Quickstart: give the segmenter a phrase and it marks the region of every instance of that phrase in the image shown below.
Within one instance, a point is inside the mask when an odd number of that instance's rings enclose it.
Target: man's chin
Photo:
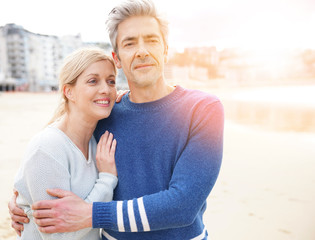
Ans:
[[[146,77],[138,78],[133,81],[138,88],[144,88],[154,86],[157,81],[153,78],[149,76]]]

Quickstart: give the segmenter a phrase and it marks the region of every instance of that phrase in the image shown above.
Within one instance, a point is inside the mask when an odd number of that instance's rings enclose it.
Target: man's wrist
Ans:
[[[92,228],[92,213],[93,205],[92,203],[88,203],[86,208],[86,212],[85,216],[86,216],[84,223],[85,223],[85,228]]]

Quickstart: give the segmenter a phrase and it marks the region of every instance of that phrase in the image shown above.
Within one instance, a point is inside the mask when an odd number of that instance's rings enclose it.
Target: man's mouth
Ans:
[[[149,67],[152,67],[154,65],[152,64],[138,64],[140,65],[136,65],[134,69],[141,69]]]

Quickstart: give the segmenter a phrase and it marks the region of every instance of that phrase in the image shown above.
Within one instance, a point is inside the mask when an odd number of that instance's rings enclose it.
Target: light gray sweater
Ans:
[[[100,239],[99,229],[86,228],[76,232],[65,233],[47,234],[39,232],[32,215],[31,205],[37,201],[51,199],[55,199],[46,193],[46,189],[51,188],[58,188],[71,191],[83,199],[87,202],[107,201],[111,201],[113,196],[113,190],[116,186],[118,180],[116,176],[108,173],[98,173],[96,166],[96,148],[97,144],[94,137],[91,138],[89,144],[89,156],[87,161],[83,154],[75,144],[71,141],[69,137],[55,126],[50,125],[34,137],[31,141],[26,152],[23,162],[16,176],[14,185],[19,193],[17,200],[17,204],[25,211],[30,219],[30,224],[24,224],[24,230],[21,237],[16,239],[30,239],[34,240],[49,239],[68,239],[75,240],[79,239],[94,240]]]

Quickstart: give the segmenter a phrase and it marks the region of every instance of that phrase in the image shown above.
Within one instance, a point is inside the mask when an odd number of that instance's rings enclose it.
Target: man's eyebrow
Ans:
[[[136,37],[125,37],[124,40],[123,38],[121,42],[129,41],[133,41],[136,40]]]
[[[152,38],[159,38],[159,35],[155,34],[149,34],[144,36],[145,39]]]
[[[156,38],[160,38],[159,35],[155,34],[146,34],[148,35],[144,35],[143,38],[145,39]],[[123,38],[121,42],[129,41],[133,41],[137,39],[137,37],[133,37],[129,36],[130,37],[125,37],[124,40]]]

